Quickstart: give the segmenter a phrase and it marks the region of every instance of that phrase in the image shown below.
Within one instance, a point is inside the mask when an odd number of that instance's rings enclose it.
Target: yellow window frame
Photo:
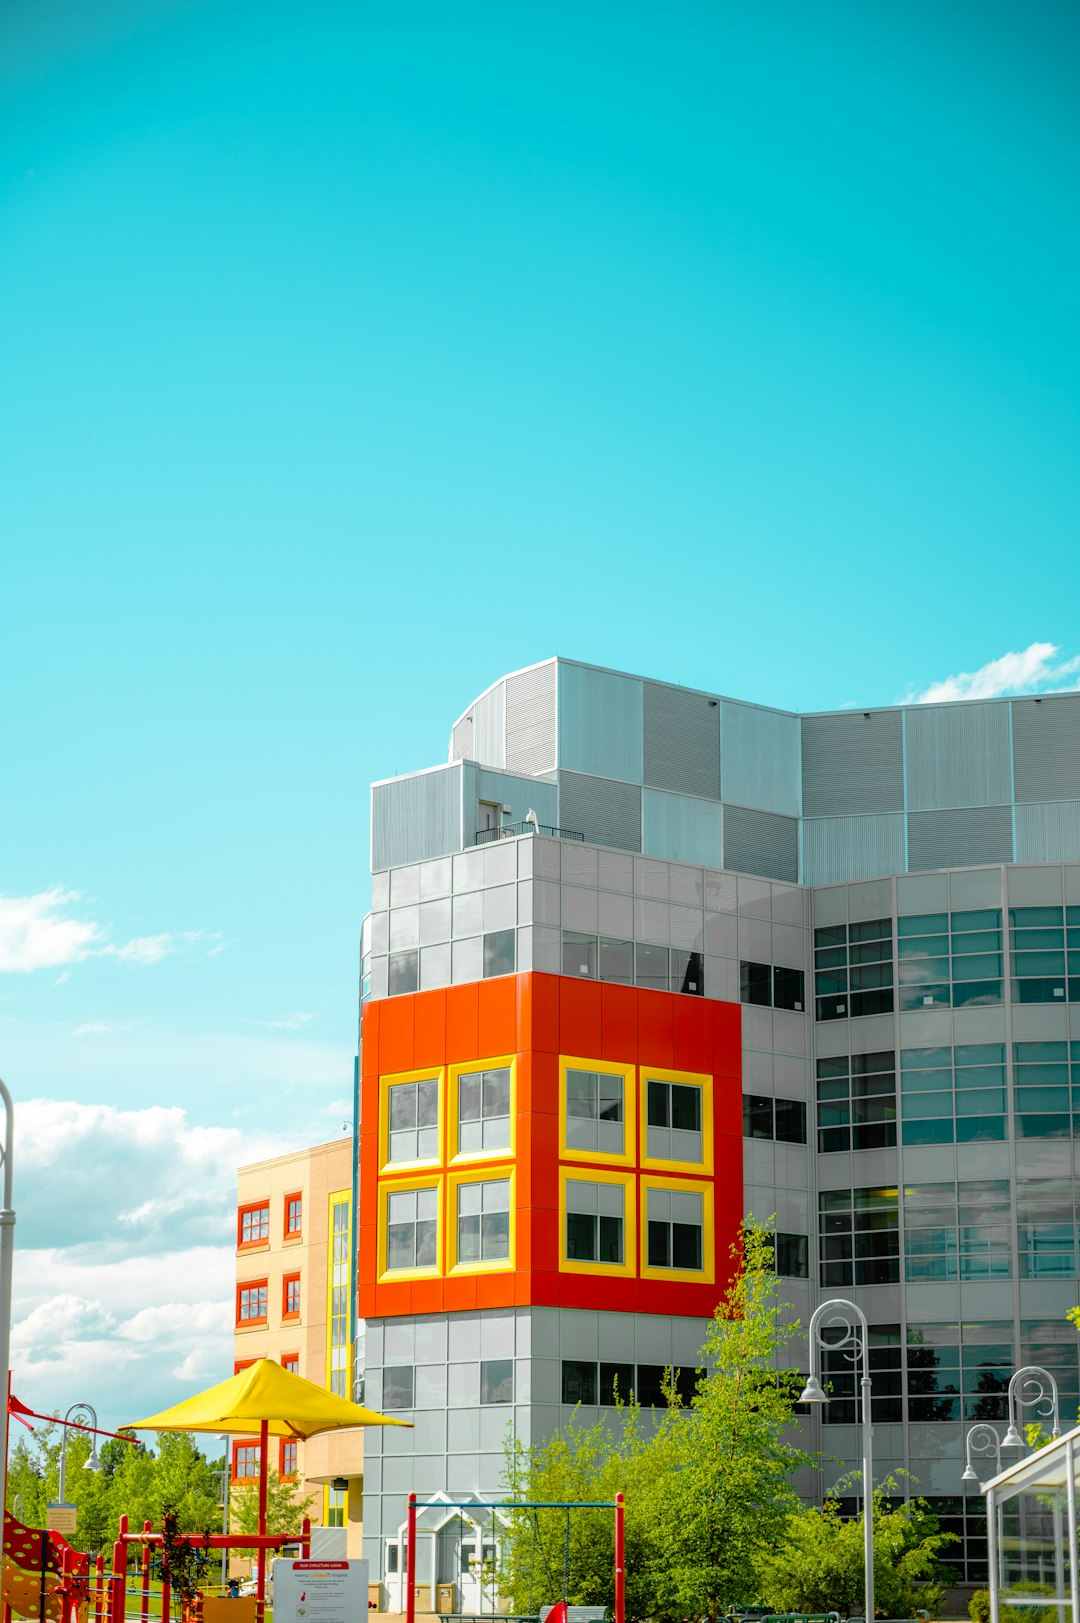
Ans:
[[[635,1277],[637,1273],[636,1247],[637,1243],[636,1178],[633,1172],[608,1171],[591,1165],[583,1168],[559,1166],[559,1272],[585,1274],[603,1277]],[[569,1259],[566,1255],[567,1185],[570,1181],[618,1185],[624,1189],[624,1262],[618,1263]]]
[[[715,1242],[714,1187],[713,1180],[643,1175],[640,1180],[639,1197],[640,1278],[649,1280],[706,1284],[715,1284]],[[648,1192],[654,1190],[695,1193],[702,1197],[702,1270],[649,1266],[648,1261]]]
[[[453,1064],[447,1066],[447,1081],[444,1141],[448,1164],[482,1162],[514,1158],[516,1146],[516,1105],[517,1055],[511,1054]],[[460,1151],[458,1141],[459,1078],[485,1069],[510,1069],[509,1119],[510,1141],[509,1146],[471,1151]]]
[[[438,1277],[443,1273],[442,1264],[445,1252],[445,1232],[443,1190],[443,1177],[440,1172],[429,1176],[382,1180],[378,1183],[377,1274],[380,1282]],[[388,1200],[390,1195],[434,1188],[437,1192],[436,1209],[436,1265],[392,1270],[387,1268]]]
[[[636,1162],[636,1124],[638,1091],[635,1080],[636,1066],[631,1063],[617,1063],[586,1058],[560,1055],[559,1062],[559,1152],[561,1158],[591,1164],[634,1166]],[[567,1074],[570,1069],[587,1071],[621,1078],[624,1085],[623,1111],[624,1149],[622,1154],[580,1149],[568,1146]]]
[[[379,1176],[396,1176],[400,1173],[408,1174],[419,1168],[442,1166],[444,1158],[446,1125],[445,1096],[445,1067],[439,1066],[405,1072],[382,1075],[379,1080],[378,1135]],[[389,1161],[390,1090],[393,1086],[434,1080],[438,1085],[439,1114],[437,1128],[437,1152],[435,1156],[409,1161]]]
[[[712,1175],[714,1171],[713,1110],[714,1077],[707,1073],[691,1073],[656,1067],[640,1066],[639,1071],[639,1105],[641,1126],[640,1165],[643,1170]],[[701,1093],[702,1159],[699,1163],[648,1156],[647,1152],[648,1136],[648,1115],[647,1092],[649,1080],[698,1087]]]
[[[516,1247],[516,1176],[512,1165],[499,1166],[487,1163],[481,1166],[449,1172],[446,1179],[446,1205],[445,1222],[447,1275],[455,1275],[510,1272],[515,1269]],[[458,1190],[469,1183],[509,1182],[509,1254],[507,1258],[466,1262],[459,1261],[457,1254],[457,1222]]]

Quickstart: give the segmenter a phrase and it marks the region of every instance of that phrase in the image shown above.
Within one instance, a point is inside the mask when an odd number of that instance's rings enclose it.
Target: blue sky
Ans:
[[[347,1109],[356,1017],[357,934],[367,895],[367,782],[442,759],[451,719],[499,673],[557,652],[797,709],[889,702],[971,672],[945,694],[1075,684],[1080,240],[1077,73],[1080,13],[1065,4],[607,3],[360,5],[317,0],[12,0],[0,5],[0,426],[4,705],[0,954],[0,1066],[39,1136],[21,1174],[22,1381],[38,1403],[67,1404],[74,1378],[165,1402],[227,1354],[229,1168],[238,1158],[336,1133]],[[66,1205],[56,1146],[110,1171]],[[132,1222],[163,1182],[162,1211]]]

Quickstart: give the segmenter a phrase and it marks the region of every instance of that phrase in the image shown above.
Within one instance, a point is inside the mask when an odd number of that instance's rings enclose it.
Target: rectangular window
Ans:
[[[510,1125],[510,1068],[500,1068],[473,1072],[462,1072],[458,1078],[458,1153],[463,1154],[509,1148],[511,1140]]]
[[[808,1261],[808,1236],[783,1232],[776,1232],[775,1237],[775,1264],[777,1274],[783,1277],[805,1279],[809,1278]]]
[[[296,1238],[302,1236],[302,1197],[299,1193],[285,1197],[285,1225],[284,1230],[286,1238]]]
[[[295,1440],[282,1439],[280,1450],[279,1475],[284,1478],[297,1475],[297,1444]]]
[[[438,1192],[434,1187],[416,1190],[394,1191],[387,1195],[387,1241],[386,1264],[388,1271],[437,1266],[437,1212]]]
[[[282,1369],[287,1372],[295,1374],[299,1374],[299,1355],[294,1353],[283,1354],[280,1361]]]
[[[437,1159],[439,1154],[439,1080],[435,1078],[393,1084],[388,1089],[388,1162],[411,1162]]]
[[[1035,1178],[1018,1180],[1016,1192],[1020,1277],[1034,1279],[1072,1279],[1076,1271],[1076,1227],[1072,1179]]]
[[[815,929],[815,987],[816,1017],[818,1021],[894,1012],[892,921],[886,918],[877,920]]]
[[[603,981],[619,984],[632,985],[634,980],[634,945],[632,941],[602,937],[599,940],[598,965],[598,978]]]
[[[597,1401],[597,1367],[595,1363],[571,1360],[562,1360],[562,1403],[569,1405],[583,1404],[595,1405]]]
[[[294,1318],[300,1315],[300,1274],[295,1274],[283,1277],[283,1291],[282,1314],[283,1318]]]
[[[647,1195],[648,1267],[680,1269],[695,1271],[703,1269],[703,1205],[701,1194],[685,1190],[649,1189]]]
[[[903,1339],[900,1326],[895,1324],[870,1324],[869,1329],[869,1367],[872,1380],[871,1417],[872,1423],[903,1423]],[[823,1370],[830,1396],[823,1418],[825,1424],[855,1424],[862,1412],[857,1396],[857,1380],[849,1354],[851,1349],[838,1348],[824,1351]]]
[[[595,979],[597,975],[597,937],[566,931],[562,931],[562,973],[567,976],[581,977]]]
[[[635,946],[635,980],[639,987],[667,991],[669,983],[669,952],[667,947],[638,942]]]
[[[1065,918],[1062,907],[1009,908],[1009,927],[1013,1001],[1021,1003],[1052,1003],[1065,1001],[1067,984]]]
[[[1069,1044],[1063,1041],[1035,1043],[1017,1043],[1013,1045],[1014,1069],[1014,1131],[1017,1138],[1063,1138],[1072,1136],[1069,1054]]]
[[[387,1366],[383,1372],[383,1388],[382,1409],[388,1411],[396,1411],[414,1408],[414,1393],[415,1375],[414,1366]]]
[[[509,1359],[482,1361],[480,1365],[480,1404],[485,1405],[505,1404],[513,1402],[513,1361]]]
[[[566,1185],[566,1257],[570,1260],[620,1264],[625,1261],[624,1238],[624,1187],[620,1184],[585,1182],[568,1178]]]
[[[772,1002],[772,972],[771,965],[749,961],[740,961],[740,999],[744,1004],[766,1006],[770,1006]]]
[[[899,1283],[900,1271],[898,1190],[894,1188],[863,1188],[819,1193],[819,1227],[820,1283],[826,1287]]]
[[[743,1136],[772,1141],[774,1134],[774,1118],[773,1101],[770,1096],[743,1095]]]
[[[331,1527],[341,1527],[345,1526],[346,1491],[329,1485],[326,1491],[326,1526]]]
[[[692,1165],[700,1165],[703,1160],[702,1115],[702,1089],[699,1085],[675,1083],[649,1078],[647,1082],[647,1156],[651,1159],[685,1162]]]
[[[965,1180],[956,1185],[950,1182],[906,1185],[904,1192],[905,1228],[905,1270],[908,1281],[934,1281],[1008,1279],[1012,1277],[1011,1204],[1008,1180]]]
[[[804,1010],[805,988],[804,972],[800,969],[748,961],[740,961],[740,999],[745,1004],[775,1007],[800,1012]]]
[[[598,1401],[601,1406],[616,1406],[619,1402],[628,1404],[635,1388],[635,1372],[634,1365],[630,1363],[607,1363],[601,1362],[599,1366],[599,1386]]]
[[[389,954],[388,963],[388,996],[411,994],[417,991],[419,986],[419,950],[415,948]]]
[[[515,952],[516,932],[513,928],[485,933],[483,940],[483,966],[485,979],[514,973],[516,964]]]
[[[676,993],[699,996],[704,996],[704,958],[700,952],[686,950],[672,947],[670,951],[670,990]]]
[[[238,1482],[258,1480],[260,1467],[260,1448],[258,1444],[241,1443],[234,1445],[233,1462],[233,1480]]]
[[[239,1213],[238,1234],[238,1243],[240,1247],[257,1245],[268,1241],[270,1221],[269,1205],[265,1203],[241,1208]]]
[[[894,1053],[889,1051],[824,1059],[817,1061],[817,1096],[818,1148],[821,1153],[895,1146],[896,1142],[896,1090]]]
[[[267,1317],[267,1299],[268,1281],[262,1280],[238,1286],[237,1295],[238,1308],[236,1317],[239,1323],[265,1322]]]
[[[802,1101],[751,1095],[743,1095],[743,1136],[800,1144],[806,1144],[806,1106]]]
[[[621,1156],[625,1149],[624,1107],[625,1103],[625,1079],[621,1076],[567,1068],[566,1074],[566,1148]]]
[[[966,1322],[962,1324],[927,1324],[907,1329],[907,1371],[908,1417],[910,1423],[1005,1420],[1006,1416],[1006,1394],[1014,1366],[1013,1325],[1009,1322]]]
[[[510,1184],[508,1178],[494,1181],[461,1183],[458,1187],[457,1216],[457,1259],[459,1263],[502,1261],[509,1260]]]
[[[805,1007],[805,978],[803,970],[777,965],[773,969],[773,1003],[776,1008],[789,1010],[795,1012],[803,1012]]]

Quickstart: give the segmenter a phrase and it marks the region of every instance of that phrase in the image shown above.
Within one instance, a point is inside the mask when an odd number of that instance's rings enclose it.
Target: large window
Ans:
[[[625,1150],[625,1078],[621,1075],[567,1068],[565,1075],[566,1099],[566,1148],[622,1156]]]
[[[825,1152],[891,1147],[896,1144],[896,1088],[893,1050],[819,1060],[817,1066],[818,1150]]]
[[[438,1193],[435,1187],[389,1192],[386,1197],[387,1217],[387,1235],[386,1270],[406,1270],[418,1268],[435,1268],[437,1261]]]
[[[507,1359],[482,1361],[480,1365],[480,1393],[479,1400],[482,1405],[508,1404],[512,1402],[514,1393],[513,1370],[513,1360]]]
[[[895,1324],[873,1324],[869,1326],[869,1372],[871,1376],[871,1419],[873,1423],[901,1423],[903,1418],[903,1339],[900,1326]],[[850,1349],[831,1348],[827,1346],[823,1356],[823,1373],[830,1400],[824,1408],[822,1419],[825,1424],[854,1424],[862,1418],[856,1374],[850,1356]],[[832,1337],[838,1340],[843,1332],[826,1326],[822,1329],[827,1342]]]
[[[386,1367],[383,1373],[383,1383],[382,1408],[387,1411],[395,1411],[414,1408],[415,1384],[415,1371],[413,1365]]]
[[[622,1265],[625,1261],[625,1191],[623,1185],[609,1182],[588,1182],[569,1178],[566,1182],[566,1218],[565,1255],[568,1260],[607,1263]]]
[[[267,1318],[267,1305],[268,1281],[264,1279],[247,1283],[237,1287],[237,1321],[241,1324],[259,1322],[265,1322]]]
[[[900,1278],[898,1192],[896,1188],[863,1188],[819,1193],[820,1255],[820,1281],[823,1286],[842,1286],[898,1283]]]
[[[563,1360],[561,1367],[562,1402],[568,1405],[580,1403],[592,1406],[614,1407],[633,1398],[644,1407],[661,1407],[668,1403],[666,1387],[679,1395],[684,1405],[690,1404],[697,1386],[697,1370],[642,1364]]]
[[[930,1281],[1007,1279],[1012,1276],[1011,1213],[1010,1190],[1008,1180],[967,1180],[905,1185],[904,1194],[905,1232],[904,1241],[906,1277],[908,1281]]]
[[[806,1107],[803,1101],[753,1095],[743,1095],[743,1136],[799,1144],[806,1144]]]
[[[1072,1178],[1030,1178],[1018,1180],[1016,1187],[1016,1208],[1020,1277],[1034,1279],[1072,1279],[1076,1271],[1077,1229]]]
[[[740,998],[743,1003],[754,1005],[769,1006],[800,1012],[804,1010],[805,989],[804,970],[740,960]]]
[[[648,1077],[646,1086],[647,1132],[646,1153],[649,1159],[684,1162],[700,1166],[703,1160],[702,1115],[702,1089],[699,1085],[677,1083]]]
[[[647,1254],[649,1268],[666,1268],[695,1271],[703,1269],[703,1200],[701,1194],[687,1190],[648,1188],[647,1193]]]
[[[329,1316],[329,1333],[327,1353],[327,1384],[330,1391],[339,1396],[349,1397],[350,1373],[349,1301],[351,1217],[351,1197],[345,1193],[331,1198],[331,1258]]]
[[[462,1182],[457,1189],[457,1263],[476,1263],[508,1260],[510,1253],[510,1183],[508,1179],[478,1182]]]
[[[438,1077],[392,1084],[387,1090],[389,1115],[388,1134],[389,1162],[408,1162],[436,1159],[439,1153],[439,1082]]]
[[[268,1202],[241,1208],[239,1212],[238,1229],[238,1245],[242,1247],[259,1245],[268,1241],[270,1217]]]
[[[394,996],[417,992],[419,986],[419,950],[414,948],[389,954],[388,963],[388,996]]]
[[[805,1279],[809,1277],[808,1256],[808,1235],[777,1231],[774,1236],[775,1269],[778,1276]]]
[[[819,1021],[890,1012],[894,1009],[892,919],[885,919],[819,928],[814,931],[816,1017]]]
[[[511,1140],[510,1103],[510,1071],[508,1067],[459,1073],[457,1086],[458,1108],[458,1154],[467,1154],[509,1148]]]
[[[564,930],[561,934],[561,954],[562,974],[576,978],[587,978],[697,996],[704,996],[704,958],[702,952]]]
[[[1072,1111],[1080,1115],[1080,1042],[1058,1042],[1017,1043],[1013,1045],[1015,1133],[1018,1138],[1068,1138],[1074,1134]],[[1070,1058],[1072,1063],[1072,1087],[1070,1087]]]
[[[1003,1140],[1007,1137],[1004,1044],[981,1044],[942,1048],[914,1048],[901,1051],[902,1132],[904,1145],[940,1144]]]
[[[1000,1004],[1003,997],[1001,923],[1000,909],[902,916],[898,921],[898,974],[901,1009],[908,1010],[937,1007]]]
[[[1080,1002],[1080,906],[1051,907],[1018,907],[1009,909],[1012,998],[1015,1003],[1055,1003],[1069,999]]]
[[[907,1332],[907,1368],[908,1418],[910,1423],[957,1421],[996,1421],[1006,1418],[1006,1395],[1009,1381],[1016,1366],[1012,1324],[1007,1322],[909,1325]]]

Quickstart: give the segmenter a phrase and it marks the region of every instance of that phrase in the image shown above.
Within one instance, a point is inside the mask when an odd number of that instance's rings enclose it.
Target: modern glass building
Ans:
[[[590,1420],[632,1387],[644,1404],[658,1402],[665,1365],[690,1382],[705,1322],[724,1285],[730,1242],[743,1211],[776,1216],[778,1267],[802,1322],[826,1295],[852,1296],[871,1323],[876,1472],[906,1469],[961,1541],[950,1557],[971,1583],[986,1581],[986,1544],[978,1484],[962,1483],[964,1431],[974,1420],[1002,1418],[1010,1373],[1029,1362],[1055,1373],[1068,1420],[1078,1403],[1078,1339],[1064,1314],[1078,1300],[1076,1115],[1080,1115],[1080,694],[801,716],[558,659],[500,678],[453,725],[447,764],[372,786],[372,911],[363,925],[357,1362],[369,1404],[406,1413],[415,1429],[366,1436],[364,1546],[391,1608],[401,1603],[405,1495],[496,1498],[508,1430],[527,1443],[551,1434],[579,1402]],[[469,1521],[431,1511],[422,1522],[418,1582],[456,1584],[455,1610],[479,1605],[480,1563],[499,1529],[480,1509]],[[824,1420],[811,1420],[810,1444],[853,1463],[860,1457],[853,1386],[838,1367]],[[818,1495],[842,1473],[839,1466],[800,1486]]]

